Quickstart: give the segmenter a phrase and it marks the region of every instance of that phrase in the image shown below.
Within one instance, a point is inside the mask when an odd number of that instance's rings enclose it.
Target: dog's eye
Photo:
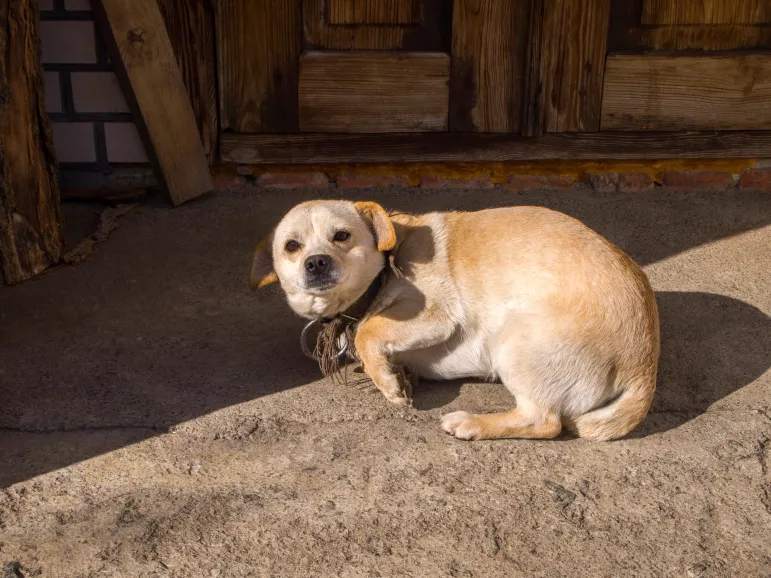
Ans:
[[[337,232],[336,233],[334,237],[334,241],[341,242],[347,241],[350,237],[350,233],[342,230]]]
[[[291,253],[293,253],[299,250],[300,246],[298,242],[293,240],[291,240],[286,243],[285,248],[286,252]]]

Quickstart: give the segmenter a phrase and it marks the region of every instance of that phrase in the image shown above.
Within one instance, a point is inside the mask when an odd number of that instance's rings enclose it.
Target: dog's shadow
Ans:
[[[687,292],[656,292],[660,316],[662,346],[656,396],[649,416],[631,436],[641,437],[673,429],[705,412],[716,403],[754,381],[771,367],[771,318],[751,305],[729,297],[707,293]],[[463,380],[441,382],[421,382],[415,390],[413,402],[416,409],[428,410],[446,407],[459,396]]]

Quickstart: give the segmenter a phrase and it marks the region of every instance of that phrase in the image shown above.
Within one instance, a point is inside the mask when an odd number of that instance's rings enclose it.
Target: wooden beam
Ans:
[[[552,134],[531,138],[508,134],[456,133],[334,135],[330,134],[266,135],[222,133],[221,138],[221,161],[246,164],[382,163],[417,162],[476,162],[554,160],[592,160],[615,159],[625,160],[747,158],[771,158],[771,131],[743,132],[592,133]]]
[[[519,132],[521,127],[521,116],[529,24],[529,2],[512,2],[508,0],[454,0],[453,6],[452,41],[452,74],[450,98],[450,130],[461,132]]]
[[[159,180],[164,183],[172,201],[176,205],[212,190],[213,184],[195,118],[164,22],[156,0],[93,0],[94,15],[100,27],[116,71],[139,123],[145,145],[156,165]]]
[[[33,0],[0,1],[0,286],[18,283],[36,275],[60,259],[64,241],[54,149],[47,115],[44,109],[43,76],[39,58],[39,48],[37,2]]]
[[[759,54],[747,55],[660,56],[652,55],[625,55],[611,56],[607,59],[602,110],[602,130],[640,131],[691,130],[771,130],[771,56]]]
[[[357,51],[353,52],[316,52],[303,55],[300,60],[299,102],[300,130],[306,132],[375,133],[447,131],[450,57],[445,54],[416,52],[412,53],[381,53]]]

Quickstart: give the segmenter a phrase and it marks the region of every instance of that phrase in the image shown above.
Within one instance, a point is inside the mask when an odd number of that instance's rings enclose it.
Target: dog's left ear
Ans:
[[[273,233],[272,233],[259,242],[255,249],[252,260],[249,282],[251,290],[256,290],[262,287],[270,284],[276,282],[278,278],[274,268],[272,251],[273,249]]]
[[[391,251],[396,245],[397,239],[395,230],[387,212],[378,204],[374,202],[357,202],[354,207],[364,219],[371,223],[374,230],[378,251]]]

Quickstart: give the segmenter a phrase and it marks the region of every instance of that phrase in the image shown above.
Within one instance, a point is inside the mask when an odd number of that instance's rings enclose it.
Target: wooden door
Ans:
[[[697,138],[690,134],[662,137],[656,153],[639,145],[654,142],[647,132],[746,130],[758,144],[756,131],[771,129],[771,0],[217,0],[217,35],[222,159],[238,162],[317,162],[321,159],[463,160],[472,146],[476,160],[515,160],[551,158],[645,158],[722,153],[729,138],[735,151],[764,151],[763,146],[742,148],[743,136],[709,133]],[[536,142],[518,137],[545,137]],[[563,133],[564,137],[547,137],[548,133]]]
[[[443,0],[224,0],[219,3],[217,18],[222,129],[245,133],[345,132],[417,132],[447,130],[449,73],[449,11],[443,9]]]
[[[300,132],[341,133],[374,133],[447,131],[448,125],[450,63],[449,48],[449,12],[440,0],[303,0],[302,5],[302,41],[304,49],[299,58],[298,75],[298,128]]]
[[[771,0],[614,0],[609,37],[609,50],[604,81],[601,130],[646,131],[691,130],[771,130],[771,22]]]
[[[475,132],[540,134],[544,132],[591,132],[599,129],[600,104],[610,0],[321,0],[220,0],[217,20],[222,130],[243,133],[356,133]]]

